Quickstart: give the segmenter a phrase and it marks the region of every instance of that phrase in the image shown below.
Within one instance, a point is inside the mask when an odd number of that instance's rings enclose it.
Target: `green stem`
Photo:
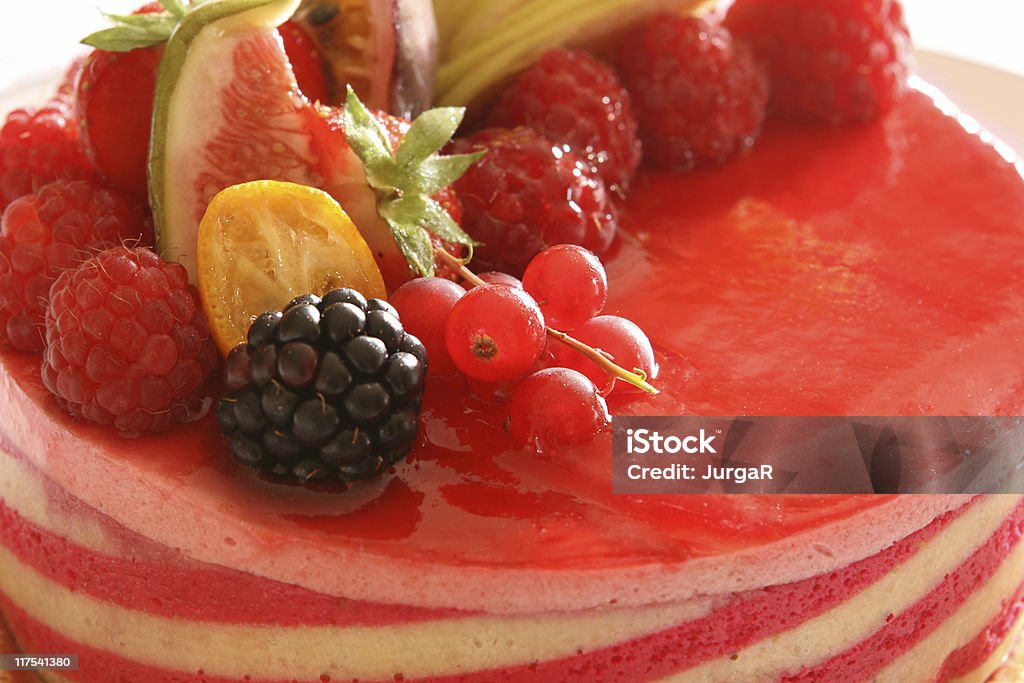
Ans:
[[[641,371],[630,371],[616,364],[606,356],[597,350],[576,339],[564,332],[547,327],[546,331],[548,336],[568,346],[597,364],[611,376],[626,382],[652,395],[656,395],[661,392],[649,383],[645,374]],[[457,258],[443,250],[437,249],[436,254],[456,273],[475,286],[487,284]]]

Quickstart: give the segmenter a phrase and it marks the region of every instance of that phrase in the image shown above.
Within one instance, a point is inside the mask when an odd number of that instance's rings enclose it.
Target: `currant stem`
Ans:
[[[648,382],[644,373],[628,370],[618,365],[597,350],[563,332],[547,326],[546,331],[548,336],[561,342],[580,353],[597,364],[610,375],[615,378],[620,379],[654,396],[661,392]],[[461,261],[444,250],[436,249],[435,253],[454,271],[474,286],[480,286],[486,284]]]

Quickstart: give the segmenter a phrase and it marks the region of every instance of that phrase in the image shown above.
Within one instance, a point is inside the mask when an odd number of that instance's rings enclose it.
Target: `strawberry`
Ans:
[[[84,148],[92,163],[109,184],[121,190],[144,196],[147,189],[147,171],[149,140],[156,77],[163,51],[162,44],[121,53],[94,49],[85,62],[75,95],[75,117],[81,131]]]
[[[455,273],[434,252],[440,249],[461,259],[471,241],[459,226],[462,216],[462,205],[450,184],[477,157],[471,154],[458,157],[439,157],[431,153],[404,165],[398,160],[400,147],[411,136],[413,144],[422,144],[427,136],[431,147],[438,148],[447,143],[461,119],[461,114],[444,122],[431,121],[417,131],[409,120],[379,111],[367,110],[351,92],[345,108],[322,106],[318,109],[327,125],[328,135],[320,140],[325,158],[335,157],[345,160],[334,165],[325,189],[336,197],[353,219],[376,256],[388,288],[392,291],[415,275],[427,275],[455,279]],[[406,197],[420,204],[411,214],[390,215],[388,194],[397,191],[397,198]],[[378,147],[370,151],[390,160],[387,181],[396,185],[381,187],[373,162],[367,151],[368,146]],[[420,250],[415,264],[409,252],[413,241]],[[425,228],[424,241],[414,240],[420,228]],[[432,166],[437,162],[454,165],[451,169]],[[387,135],[385,140],[371,133],[378,130]],[[440,186],[425,193],[424,184]],[[346,121],[346,112],[353,116]]]

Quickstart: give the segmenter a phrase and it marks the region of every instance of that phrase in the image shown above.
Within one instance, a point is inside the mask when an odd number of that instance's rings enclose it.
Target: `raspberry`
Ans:
[[[894,0],[739,0],[728,14],[726,22],[736,36],[750,42],[757,56],[767,67],[772,80],[771,108],[774,114],[792,118],[812,119],[836,124],[868,121],[887,111],[906,89],[910,62],[910,40],[901,5]]]
[[[199,392],[218,363],[217,353],[198,303],[197,294],[182,266],[162,261],[151,249],[115,247],[93,256],[74,269],[65,271],[52,286],[50,307],[46,316],[46,348],[42,371],[43,382],[73,417],[104,425],[112,425],[125,434],[158,432],[202,414],[203,400]]]
[[[368,300],[352,289],[339,289],[320,297],[311,294],[296,298],[281,312],[267,312],[256,318],[248,332],[247,341],[234,348],[227,358],[227,393],[216,405],[220,431],[231,440],[232,454],[238,463],[287,482],[302,484],[343,484],[375,477],[408,455],[418,432],[427,361],[425,349],[417,338],[406,332],[393,306],[379,299]]]
[[[8,207],[0,224],[0,342],[26,352],[40,351],[43,347],[43,320],[51,285],[61,272],[76,265],[96,251],[116,246],[127,240],[148,244],[152,242],[151,229],[145,221],[143,208],[126,196],[87,180],[60,180],[45,186],[35,193],[18,199]]]
[[[618,219],[604,184],[580,157],[562,145],[557,145],[530,128],[519,127],[514,129],[487,129],[455,144],[455,152],[463,153],[484,149],[488,152],[454,186],[463,207],[463,228],[481,244],[475,251],[475,263],[490,269],[521,275],[529,261],[546,246],[560,243],[580,245],[601,254],[610,246],[616,232]]]
[[[65,96],[59,95],[40,109],[18,109],[11,112],[0,130],[0,211],[15,199],[28,194],[53,180],[88,178],[92,176],[91,167],[81,147],[78,130],[74,122],[71,101]]]
[[[622,78],[634,99],[646,160],[659,165],[688,169],[703,163],[720,163],[739,151],[752,146],[762,127],[768,95],[768,80],[747,46],[734,43],[728,29],[702,18],[668,15],[656,16],[638,27],[638,34],[625,41],[620,60]]]
[[[546,52],[535,65],[520,76],[517,82],[506,90],[491,115],[491,124],[501,127],[529,126],[555,142],[567,144],[577,153],[584,157],[609,188],[619,191],[626,191],[641,161],[642,149],[637,134],[637,123],[632,111],[630,96],[611,67],[586,53],[560,49]]]

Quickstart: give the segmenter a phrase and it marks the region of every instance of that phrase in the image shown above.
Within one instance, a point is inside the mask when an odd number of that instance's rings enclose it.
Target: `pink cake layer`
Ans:
[[[385,675],[365,675],[377,665],[372,661],[350,661],[299,680],[393,680],[396,674],[407,680],[476,683],[487,681],[658,680],[692,671],[697,681],[702,667],[736,674],[760,666],[759,647],[784,648],[787,638],[806,643],[799,661],[818,664],[769,670],[774,678],[797,681],[867,680],[910,656],[935,632],[953,629],[953,661],[929,663],[958,676],[984,662],[1011,630],[1024,563],[1024,548],[1017,544],[1024,530],[1024,503],[1016,496],[959,497],[960,505],[879,553],[832,572],[801,581],[733,594],[705,596],[666,608],[648,626],[607,639],[602,631],[617,632],[625,621],[649,618],[645,608],[586,611],[582,613],[496,616],[347,601],[229,569],[199,563],[128,530],[55,486],[23,462],[4,454],[4,485],[45,492],[47,514],[36,524],[24,515],[41,515],[30,503],[19,513],[14,496],[0,504],[0,541],[7,556],[0,555],[0,588],[8,595],[5,610],[22,647],[35,651],[72,651],[80,653],[83,668],[63,677],[83,681],[273,681],[293,679],[259,676],[260,669],[230,669],[231,653],[247,650],[251,626],[258,625],[270,643],[303,643],[305,634],[316,631],[316,650],[333,643],[341,652],[355,629],[370,628],[381,642],[404,643],[401,628],[423,626],[438,633],[431,646],[443,651],[457,651],[459,639],[506,638],[508,651],[523,651],[524,661],[468,671],[453,663],[453,672],[419,675],[412,660]],[[67,634],[68,615],[78,613],[89,623],[113,622],[115,634],[129,624],[160,646],[161,667],[153,664],[154,649],[133,650],[137,642],[85,643]],[[515,644],[516,622],[526,619],[535,635],[549,638],[548,629],[566,630],[583,623],[582,636],[565,655],[542,659]],[[183,621],[218,646],[219,657],[192,670],[174,666],[197,655],[176,637],[174,623]],[[6,583],[25,575],[40,594],[58,595],[63,587],[71,597],[43,608]],[[904,592],[905,608],[879,611],[877,594],[902,571],[903,578],[894,584]],[[830,633],[844,622],[853,613],[866,637],[846,644],[829,643]],[[86,547],[45,526],[57,519],[95,547]],[[982,595],[980,606],[964,607],[975,595]],[[300,652],[286,655],[300,660],[312,653]]]

